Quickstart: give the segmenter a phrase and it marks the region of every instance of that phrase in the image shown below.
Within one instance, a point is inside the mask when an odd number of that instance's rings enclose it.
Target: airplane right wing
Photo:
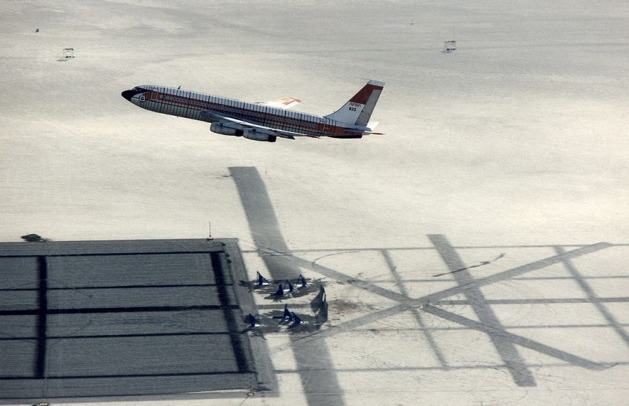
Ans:
[[[286,110],[291,108],[300,103],[301,103],[301,100],[296,98],[291,97],[287,97],[277,100],[264,102],[260,102],[256,103],[256,104],[279,108]]]

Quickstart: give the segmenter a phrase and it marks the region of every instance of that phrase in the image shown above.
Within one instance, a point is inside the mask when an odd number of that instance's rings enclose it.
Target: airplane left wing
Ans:
[[[233,123],[246,128],[259,130],[270,134],[284,138],[291,139],[295,139],[294,136],[308,136],[314,138],[320,138],[303,133],[277,129],[270,127],[264,126],[241,120],[223,116],[220,121],[224,123]]]
[[[284,130],[274,128],[253,123],[246,121],[225,116],[207,111],[201,111],[201,116],[212,119],[211,121],[219,123],[226,127],[241,130],[253,130],[270,135],[290,139],[295,139],[294,136],[308,136],[314,138],[319,138],[318,136],[314,136],[303,133]]]

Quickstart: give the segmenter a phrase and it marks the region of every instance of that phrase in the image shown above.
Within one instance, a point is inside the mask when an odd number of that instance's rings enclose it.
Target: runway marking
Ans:
[[[270,353],[277,353],[288,349],[310,345],[318,340],[356,329],[369,323],[387,318],[409,310],[422,309],[427,306],[431,314],[444,318],[462,325],[468,328],[481,329],[485,325],[462,317],[433,306],[432,303],[474,289],[523,275],[529,272],[541,269],[560,262],[567,258],[574,258],[602,250],[612,246],[612,244],[602,242],[591,245],[581,247],[523,265],[483,278],[463,283],[457,286],[432,293],[416,299],[410,299],[407,295],[398,293],[349,276],[335,270],[295,256],[281,256],[286,261],[294,261],[297,265],[314,271],[341,282],[346,283],[396,301],[398,305],[355,318],[324,330],[318,330],[306,336],[297,337],[289,344],[278,345],[270,349]],[[501,340],[524,346],[584,368],[595,370],[601,370],[608,367],[558,349],[539,343],[518,335],[506,332],[502,329],[490,326],[485,328],[484,332],[498,336]],[[533,384],[534,380],[530,379],[531,373],[526,373],[523,380],[519,377],[515,378],[516,383],[520,382],[523,386]],[[526,365],[522,360],[523,364],[509,363],[514,374],[521,372],[522,365]]]
[[[311,374],[329,374],[332,369],[327,348],[321,339],[352,330],[370,323],[410,310],[420,328],[424,333],[442,368],[447,369],[448,364],[422,319],[419,309],[438,317],[487,334],[517,386],[528,387],[537,385],[533,375],[525,361],[519,354],[516,344],[593,371],[609,367],[506,331],[489,304],[497,302],[484,298],[481,287],[507,280],[559,263],[569,263],[570,259],[595,252],[613,246],[604,242],[559,252],[555,255],[482,278],[476,279],[469,273],[470,269],[488,265],[504,257],[506,253],[501,253],[492,260],[469,266],[465,265],[455,249],[444,235],[428,235],[434,248],[440,255],[450,271],[432,276],[434,277],[452,274],[458,285],[412,300],[387,249],[376,249],[383,257],[399,289],[400,293],[345,274],[336,270],[299,257],[290,251],[281,234],[277,219],[264,185],[256,168],[230,168],[244,207],[258,253],[275,280],[294,278],[300,273],[299,268],[309,269],[339,282],[360,288],[394,301],[399,304],[342,323],[326,329],[318,330],[306,335],[292,334],[290,342],[271,348],[271,354],[291,348],[297,358],[297,365],[313,366],[311,357],[302,358],[306,352],[312,353],[313,345],[318,344],[318,368],[298,370],[310,405],[319,402],[321,398],[308,395],[313,388],[305,387],[313,380]],[[475,311],[479,321],[469,319],[432,305],[457,294],[464,294],[468,305]],[[334,394],[342,393],[335,378],[324,386],[335,387]],[[345,250],[323,256],[342,254]],[[608,318],[611,324],[616,320]]]
[[[410,310],[416,322],[419,326],[430,346],[432,348],[439,363],[444,369],[450,369],[443,353],[440,349],[430,330],[426,325],[419,310],[415,308]],[[394,279],[400,290],[403,296],[408,297],[409,295],[403,280],[397,271],[397,267],[388,251],[382,249],[381,254],[385,260],[392,274]]]
[[[411,307],[421,307],[422,304],[438,301],[457,294],[462,293],[466,290],[475,287],[480,287],[508,279],[561,262],[562,258],[567,257],[576,257],[598,251],[612,245],[604,242],[580,248],[510,269],[485,278],[477,279],[472,283],[467,284],[445,289],[437,292],[431,293],[419,298],[411,299],[407,296],[342,273],[331,268],[318,264],[313,265],[311,261],[295,256],[285,255],[281,257],[284,261],[291,261],[295,262],[297,266],[305,268],[344,283],[370,291],[386,298],[394,300],[403,304],[410,304]]]
[[[565,267],[574,278],[581,288],[586,294],[591,303],[596,307],[599,312],[609,323],[609,324],[623,341],[629,346],[629,336],[626,331],[622,328],[617,320],[598,297],[594,291],[578,271],[570,259],[566,257],[563,261]],[[561,254],[566,251],[561,247],[557,246],[555,249],[557,253]]]
[[[592,370],[605,370],[611,366],[597,363],[592,361],[546,345],[531,339],[505,331],[504,329],[495,327],[463,317],[436,307],[432,305],[424,305],[422,310],[473,329],[487,333],[491,337],[499,338],[504,341],[519,345],[584,368]],[[509,360],[504,363],[510,369],[514,367],[515,360]],[[526,367],[524,362],[521,360],[520,369],[513,372],[521,372]],[[523,386],[517,380],[518,386]]]
[[[485,331],[514,380],[518,386],[536,386],[536,381],[512,342],[500,338],[494,331],[505,331],[498,318],[495,314],[491,306],[487,306],[485,298],[479,286],[474,285],[475,280],[467,270],[470,267],[466,267],[457,252],[444,235],[429,235],[428,237],[450,270],[459,285],[469,287],[462,292],[471,303],[471,307],[482,324],[493,330],[485,330]],[[448,318],[445,313],[438,313],[433,310],[433,314],[438,315],[449,320],[460,322],[462,318],[456,318],[452,313]],[[433,307],[427,304],[423,306],[425,311]]]

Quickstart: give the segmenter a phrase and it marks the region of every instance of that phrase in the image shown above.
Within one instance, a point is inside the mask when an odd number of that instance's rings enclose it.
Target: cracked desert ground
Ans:
[[[384,1],[151,1],[4,1],[0,2],[0,121],[0,242],[16,242],[26,233],[36,233],[56,241],[206,238],[210,222],[213,237],[238,238],[251,279],[257,271],[270,274],[265,256],[280,255],[310,278],[325,281],[331,316],[321,330],[290,338],[288,333],[266,335],[277,383],[277,392],[207,394],[114,400],[115,404],[203,405],[622,405],[629,396],[629,213],[629,7],[625,1]],[[248,101],[264,101],[290,96],[304,100],[296,110],[322,115],[335,111],[371,78],[387,82],[372,118],[382,133],[358,140],[302,139],[265,143],[211,133],[208,124],[141,110],[120,97],[121,91],[145,84],[172,86]],[[253,222],[268,213],[242,192],[251,186],[232,175],[243,168],[259,173],[274,215],[272,224]],[[72,404],[113,404],[105,399],[63,400]],[[457,51],[447,54],[442,52],[445,40],[457,40]],[[74,47],[75,58],[61,58],[65,47]]]

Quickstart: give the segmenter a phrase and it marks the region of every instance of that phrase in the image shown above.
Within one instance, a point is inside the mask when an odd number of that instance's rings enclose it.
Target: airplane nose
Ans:
[[[132,97],[136,94],[138,93],[132,90],[126,90],[122,92],[121,95],[123,97],[129,101],[130,101]]]

